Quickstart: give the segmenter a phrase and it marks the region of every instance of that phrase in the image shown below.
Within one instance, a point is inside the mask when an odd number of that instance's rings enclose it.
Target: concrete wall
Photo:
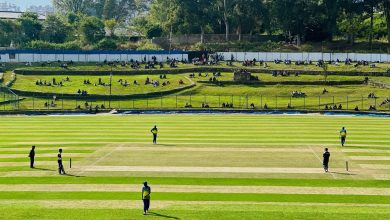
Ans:
[[[89,62],[103,62],[104,60],[111,61],[128,61],[132,59],[135,60],[141,61],[146,58],[147,61],[151,61],[153,56],[156,56],[157,61],[166,61],[167,57],[171,59],[182,60],[188,60],[188,54],[183,52],[178,51],[174,51],[170,53],[169,51],[68,51],[64,52],[52,50],[43,51],[35,50],[4,50],[0,52],[0,62],[11,62],[15,63],[32,62],[43,62],[52,61],[52,62],[60,60],[60,61]]]
[[[363,60],[373,62],[390,62],[390,54],[374,54],[352,53],[318,53],[314,52],[310,53],[305,52],[295,53],[273,52],[217,52],[224,56],[225,60],[230,60],[232,54],[235,60],[241,61],[248,60],[253,60],[254,58],[259,61],[259,60],[268,61],[273,61],[277,59],[284,60],[288,59],[294,61],[317,61],[321,59],[326,61],[339,59],[342,62],[348,58],[354,61],[359,61]]]

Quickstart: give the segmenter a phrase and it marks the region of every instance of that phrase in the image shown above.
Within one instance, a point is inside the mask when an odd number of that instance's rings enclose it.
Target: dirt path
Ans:
[[[29,154],[1,154],[0,152],[0,158],[27,158],[26,160],[28,160],[28,159],[27,155]],[[57,154],[58,153],[43,153],[45,154],[40,154],[36,155],[36,158],[43,157],[53,157],[53,160],[56,160]],[[84,153],[67,153],[66,156],[69,157],[82,157],[88,155]]]
[[[160,146],[154,147],[128,147],[121,145],[121,147],[117,150],[122,151],[154,151],[175,152],[222,152],[220,151],[227,152],[286,152],[287,150],[286,148],[241,148],[239,147],[235,148],[231,147],[227,148],[215,147],[158,147]],[[288,149],[288,153],[289,152],[310,152],[310,150],[306,148],[291,148],[293,149]]]
[[[301,168],[279,167],[189,167],[167,166],[105,166],[86,166],[77,168],[78,169],[83,172],[170,172],[193,173],[285,173],[308,174],[313,174],[324,173],[323,168]],[[343,172],[343,169],[334,169],[333,171]]]

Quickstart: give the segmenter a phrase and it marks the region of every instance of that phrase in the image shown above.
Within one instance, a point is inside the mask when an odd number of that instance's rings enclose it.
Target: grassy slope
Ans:
[[[77,94],[78,89],[88,91],[89,94],[101,94],[109,95],[110,86],[106,86],[98,85],[98,79],[101,78],[104,83],[109,84],[110,80],[110,76],[71,76],[70,78],[71,82],[65,82],[65,76],[53,75],[55,76],[46,76],[36,75],[28,76],[18,75],[16,83],[12,87],[12,88],[25,91],[44,92],[63,94],[61,93],[72,94]],[[186,79],[184,75],[167,75],[167,79],[160,80],[158,75],[149,76],[140,75],[138,76],[114,76],[113,78],[112,95],[137,94],[155,92],[159,92],[171,90],[176,88],[183,87],[183,85],[179,85],[179,80],[183,80],[187,86],[191,82]],[[35,84],[37,80],[51,82],[54,77],[58,83],[59,82],[64,79],[64,86],[38,86]],[[160,87],[153,87],[151,84],[147,85],[143,84],[148,76],[151,80],[156,80],[160,81]],[[125,80],[130,84],[126,87],[121,85],[119,81],[120,79]],[[163,87],[161,83],[169,81],[171,84]],[[84,85],[84,80],[89,80],[92,85]],[[133,83],[135,79],[139,85],[134,85]]]
[[[344,65],[342,62],[339,66],[333,65],[328,65],[328,71],[347,71],[370,72],[374,71],[379,72],[386,72],[387,68],[390,68],[390,64],[377,64],[375,69],[368,66],[360,66],[356,68],[352,65]],[[319,71],[323,71],[323,69],[319,67],[315,66],[315,62],[311,65],[301,66],[280,64],[276,64],[272,62],[267,62],[268,69],[285,70],[302,70]],[[68,67],[68,70],[91,70],[110,71],[111,67],[107,66],[99,67],[95,65],[88,63],[80,64]],[[42,67],[38,66],[19,68],[26,70],[60,70],[66,72],[64,69],[53,64],[52,66]],[[113,71],[118,70],[133,70],[128,66],[126,67],[118,66],[113,68]],[[177,68],[187,68],[194,67],[192,64],[179,64]],[[213,67],[232,67],[232,66],[227,66],[226,63],[222,62],[218,65],[211,66]],[[234,62],[233,67],[241,68],[243,67],[241,63]],[[258,65],[253,67],[248,68],[264,68]],[[144,69],[143,64],[140,69]],[[166,67],[165,69],[170,69]]]
[[[370,86],[360,85],[325,86],[295,85],[277,85],[273,86],[253,85],[232,85],[218,86],[210,84],[198,83],[196,87],[192,89],[178,93],[177,103],[177,107],[182,108],[186,103],[190,103],[195,107],[199,108],[203,102],[209,103],[211,107],[218,107],[224,102],[234,103],[234,107],[245,108],[247,104],[254,103],[257,108],[266,104],[271,108],[286,108],[287,104],[291,102],[293,107],[300,108],[318,109],[318,99],[321,95],[321,109],[326,104],[342,104],[346,110],[348,97],[348,108],[351,109],[358,105],[360,109],[367,109],[369,105],[375,105],[375,99],[367,99],[367,95],[373,92],[380,98],[376,102],[378,109],[388,109],[390,105],[378,106],[389,94],[388,90]],[[80,88],[84,89],[93,94],[109,94],[109,88],[101,86],[96,87],[92,85],[85,86],[82,82],[86,77],[71,77],[72,83],[66,83],[64,87],[55,87],[35,86],[35,79],[45,79],[49,80],[52,77],[44,76],[19,76],[13,88],[17,89],[44,92],[58,93],[57,98],[60,98],[62,93],[72,93]],[[184,79],[187,74],[181,74],[179,75],[167,75],[170,80],[174,82],[171,86],[154,88],[151,86],[142,85],[138,86],[131,85],[127,87],[120,86],[116,81],[119,79],[127,79],[130,83],[135,79],[142,82],[148,76],[114,76],[113,94],[130,94],[148,92],[162,91],[176,87],[177,79]],[[176,108],[176,96],[174,95],[148,99],[150,100],[139,99],[116,101],[111,102],[112,108]],[[268,74],[257,74],[262,80],[271,82],[280,81],[323,81],[323,76],[314,76],[302,75],[299,77],[273,77]],[[29,98],[21,103],[20,107],[30,109],[40,109],[44,108],[44,103],[48,100],[40,99],[33,99]],[[53,109],[75,109],[77,105],[84,106],[84,101],[67,100],[63,101],[57,101],[57,106]],[[328,80],[340,81],[347,80],[361,80],[361,77],[335,76],[329,76]],[[307,99],[295,98],[291,99],[291,92],[297,90],[307,93]],[[224,72],[220,80],[231,80],[232,74]],[[108,102],[101,100],[94,100],[93,106],[103,104],[108,107]],[[194,81],[207,80],[207,77],[196,77]],[[87,77],[92,81],[97,81],[98,77]],[[330,92],[322,96],[324,87]],[[108,77],[102,77],[106,82]],[[48,97],[50,103],[52,96]],[[248,102],[245,100],[248,95]],[[275,96],[279,96],[277,101]]]

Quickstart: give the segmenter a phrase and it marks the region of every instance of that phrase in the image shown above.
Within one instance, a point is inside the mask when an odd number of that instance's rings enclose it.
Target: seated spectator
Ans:
[[[147,77],[145,81],[145,85],[147,85],[151,83],[149,77]]]
[[[268,109],[268,105],[266,103],[264,106],[264,109]]]
[[[359,111],[359,107],[357,105],[354,110],[357,111]]]
[[[342,110],[342,105],[340,104],[339,103],[338,110]]]
[[[191,107],[193,106],[188,103],[186,103],[185,106],[185,108],[193,108]]]
[[[325,105],[325,110],[329,110],[329,109],[328,105]]]
[[[367,75],[364,80],[364,83],[367,84],[368,84],[369,80],[369,77]]]
[[[383,101],[382,102],[380,105],[381,106],[385,105],[389,103],[390,103],[390,98],[387,98]]]
[[[181,78],[179,81],[180,86],[181,85],[185,84],[184,83],[184,82]]]
[[[325,88],[324,87],[322,94],[325,94],[330,92]]]
[[[368,98],[371,98],[374,99],[378,97],[373,93],[370,93],[368,96]]]
[[[254,103],[251,103],[250,105],[250,109],[255,109],[255,107]]]

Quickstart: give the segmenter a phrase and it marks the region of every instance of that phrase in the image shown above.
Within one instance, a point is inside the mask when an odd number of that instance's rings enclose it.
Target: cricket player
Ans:
[[[325,147],[323,155],[323,163],[324,171],[327,172],[328,172],[328,166],[329,162],[330,154],[327,147],[326,149]]]
[[[158,130],[156,126],[156,125],[151,129],[151,133],[153,134],[153,144],[157,144],[157,136]]]
[[[342,129],[340,131],[341,145],[344,146],[347,135],[347,131],[346,131],[345,127],[342,127]]]
[[[150,204],[150,199],[151,189],[147,182],[142,183],[144,184],[144,185],[142,189],[142,198],[144,206],[144,215],[146,215],[149,210]]]
[[[58,162],[58,168],[60,176],[62,174],[66,174],[63,166],[62,159],[62,150],[60,147],[59,152],[57,156]]]

